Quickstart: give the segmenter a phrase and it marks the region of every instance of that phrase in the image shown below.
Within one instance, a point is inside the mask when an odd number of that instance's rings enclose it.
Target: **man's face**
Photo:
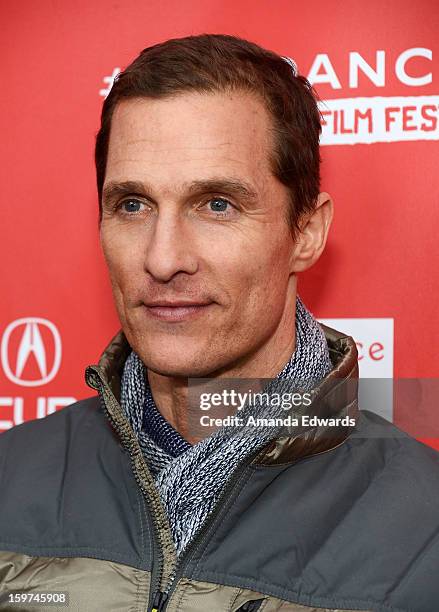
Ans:
[[[160,100],[140,99],[122,101],[113,114],[104,189],[101,241],[110,274],[115,302],[123,329],[130,344],[148,368],[166,376],[200,376],[238,371],[267,345],[285,320],[294,320],[294,294],[290,270],[294,244],[286,219],[288,191],[271,173],[269,157],[273,147],[272,122],[261,101],[246,92],[208,94],[188,93]]]

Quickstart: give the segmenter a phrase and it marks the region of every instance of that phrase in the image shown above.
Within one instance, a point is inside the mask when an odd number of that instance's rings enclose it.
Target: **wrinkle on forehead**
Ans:
[[[204,146],[189,145],[183,146],[177,146],[173,145],[173,150],[179,151],[183,151],[188,149],[193,150],[207,150],[212,148],[212,145]],[[131,140],[126,140],[126,144],[128,145],[140,144],[144,143],[147,145],[151,144],[151,140],[148,138],[139,138]],[[214,143],[216,148],[229,146],[234,143],[231,141],[220,143]],[[158,147],[149,150],[153,152],[159,152],[168,151],[167,147],[163,148]]]
[[[216,175],[245,179],[261,191],[265,191],[266,183],[275,180],[271,170],[270,155],[272,148],[272,123],[267,110],[256,96],[237,91],[234,95],[190,93],[170,98],[156,99],[136,99],[124,100],[116,107],[111,130],[107,164],[106,181],[141,180],[165,188],[175,188],[183,183],[206,179]]]
[[[175,150],[188,148],[203,150],[211,148],[211,141],[218,147],[248,145],[247,137],[258,138],[266,145],[272,138],[272,122],[271,117],[262,102],[256,96],[238,91],[233,97],[223,93],[201,94],[193,92],[160,99],[138,98],[120,101],[114,112],[112,123],[112,136],[122,125],[126,144],[146,144],[156,142],[155,151],[163,151],[162,144],[164,138],[169,138]],[[201,140],[206,137],[210,140],[206,146]],[[191,139],[188,146],[184,140],[179,143],[179,139]],[[242,141],[241,136],[247,136]]]

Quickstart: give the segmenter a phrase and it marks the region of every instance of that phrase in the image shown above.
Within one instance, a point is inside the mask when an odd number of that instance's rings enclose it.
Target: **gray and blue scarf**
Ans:
[[[139,441],[140,447],[157,485],[163,505],[166,510],[178,556],[182,553],[206,520],[217,501],[230,475],[239,464],[278,435],[279,431],[272,427],[257,427],[252,435],[238,435],[239,431],[231,432],[231,428],[222,427],[209,436],[192,445],[183,438],[161,414],[156,406],[149,386],[146,368],[134,350],[126,360],[122,377],[121,394],[121,404]],[[296,305],[296,347],[290,359],[276,377],[280,381],[300,380],[301,390],[312,389],[332,368],[325,336],[319,324],[297,296]],[[266,413],[266,407],[245,406],[240,415],[243,419],[248,414],[259,416]]]

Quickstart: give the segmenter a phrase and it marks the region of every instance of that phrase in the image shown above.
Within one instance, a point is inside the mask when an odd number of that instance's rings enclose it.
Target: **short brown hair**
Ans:
[[[169,40],[147,48],[122,72],[116,78],[112,88],[104,103],[101,116],[101,126],[96,139],[95,157],[100,213],[102,192],[106,169],[112,115],[117,104],[122,100],[139,97],[152,98],[165,98],[179,93],[192,91],[209,93],[236,90],[242,90],[254,93],[263,100],[272,117],[276,143],[271,159],[273,174],[290,190],[291,204],[288,211],[288,221],[294,234],[298,227],[298,222],[302,215],[313,210],[320,190],[320,166],[319,139],[321,131],[321,117],[317,104],[317,96],[306,78],[297,74],[292,65],[280,56],[253,43],[231,35],[204,34]]]

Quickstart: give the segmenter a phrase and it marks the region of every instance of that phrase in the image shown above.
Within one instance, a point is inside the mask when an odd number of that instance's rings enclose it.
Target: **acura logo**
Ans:
[[[4,332],[1,344],[1,361],[6,377],[15,384],[28,387],[39,386],[50,382],[56,375],[60,367],[62,350],[60,335],[55,325],[50,320],[34,317],[28,317],[15,320],[7,326]],[[29,379],[23,378],[23,373],[28,360],[32,355],[39,371],[40,377],[36,379]],[[14,364],[12,363],[10,341],[12,332],[19,327],[19,341]],[[48,329],[52,337],[54,349],[49,351],[43,339],[41,331],[44,327]],[[48,357],[51,356],[50,363]]]

